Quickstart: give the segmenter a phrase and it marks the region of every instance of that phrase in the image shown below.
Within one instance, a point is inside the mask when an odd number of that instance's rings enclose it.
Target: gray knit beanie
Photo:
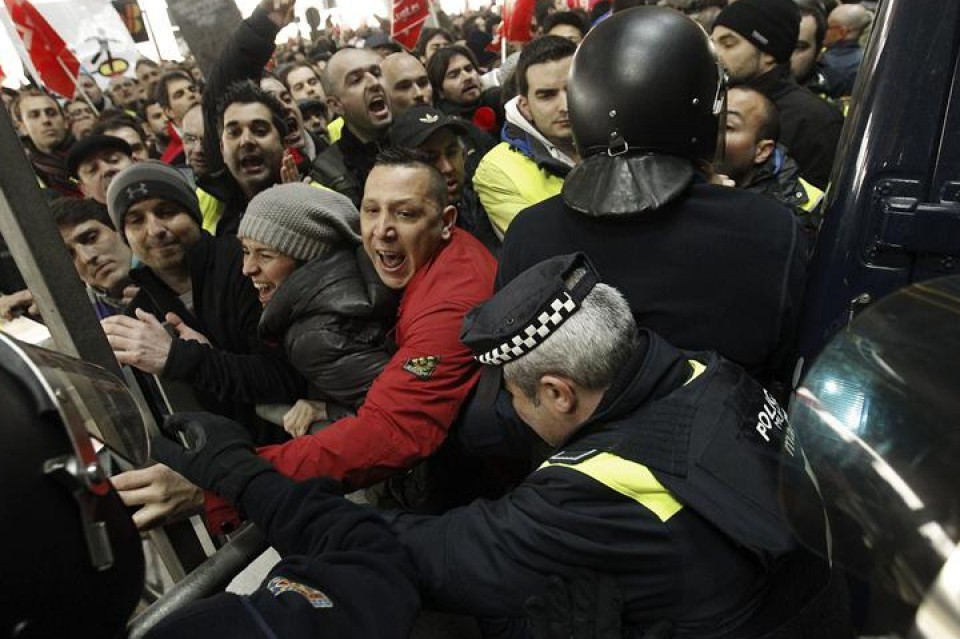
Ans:
[[[107,204],[110,217],[121,236],[125,239],[123,228],[123,221],[130,207],[140,201],[156,198],[180,204],[184,209],[202,227],[202,218],[196,193],[183,175],[176,169],[158,161],[149,160],[131,165],[116,175],[111,181],[107,191]]]
[[[249,203],[239,225],[237,236],[261,242],[294,259],[308,261],[325,252],[334,245],[342,243],[359,244],[361,240],[359,233],[359,212],[348,198],[336,192],[307,185],[303,183],[291,183],[273,186],[257,194]]]

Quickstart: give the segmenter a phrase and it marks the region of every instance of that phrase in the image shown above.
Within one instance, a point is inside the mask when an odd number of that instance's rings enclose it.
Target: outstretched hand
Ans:
[[[244,490],[251,480],[259,474],[274,470],[269,462],[257,456],[251,435],[245,428],[233,420],[209,413],[180,413],[167,417],[162,429],[164,434],[155,436],[152,441],[152,454],[155,459],[167,465],[194,483],[223,497],[235,505],[238,504]]]
[[[294,18],[294,14],[295,0],[262,0],[260,5],[267,13],[268,18],[279,28],[283,28],[292,22]]]
[[[288,149],[283,154],[281,164],[281,183],[286,184],[293,183],[301,181],[300,173],[295,160],[292,154]]]
[[[293,437],[297,437],[307,433],[311,425],[317,421],[327,419],[326,404],[323,402],[301,399],[283,416],[283,428]]]
[[[13,320],[18,314],[23,313],[39,318],[39,311],[32,294],[29,290],[25,289],[8,295],[0,294],[0,317],[9,321]]]
[[[204,335],[187,325],[177,314],[171,312],[166,314],[165,319],[168,324],[175,330],[180,339],[196,341],[202,344],[210,345],[209,341]]]
[[[127,471],[112,477],[111,481],[125,505],[129,507],[138,507],[132,517],[134,523],[139,530],[146,530],[184,519],[198,512],[203,503],[203,494],[202,490],[164,464],[156,464],[146,468]]]
[[[173,339],[155,316],[140,309],[135,309],[136,318],[120,315],[108,317],[102,320],[101,324],[110,345],[119,363],[133,366],[147,373],[160,374],[165,367]]]

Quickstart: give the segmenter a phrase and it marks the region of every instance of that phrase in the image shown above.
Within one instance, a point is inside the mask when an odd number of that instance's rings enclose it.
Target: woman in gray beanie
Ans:
[[[284,416],[283,427],[293,436],[303,435],[313,423],[333,420],[353,412],[362,402],[370,386],[390,357],[384,346],[386,334],[396,314],[397,296],[382,284],[362,248],[359,233],[359,213],[350,200],[340,194],[300,183],[273,186],[255,196],[250,202],[237,230],[244,252],[243,273],[251,280],[264,307],[259,326],[259,337],[270,344],[282,342],[289,360],[310,385],[310,398],[300,401]]]

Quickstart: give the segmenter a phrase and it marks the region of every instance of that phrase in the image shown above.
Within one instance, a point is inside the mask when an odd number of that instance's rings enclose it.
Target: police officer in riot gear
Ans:
[[[790,211],[767,198],[710,183],[710,165],[722,144],[724,101],[723,76],[706,34],[693,20],[665,7],[637,7],[611,16],[587,35],[574,57],[568,88],[570,117],[583,161],[569,173],[560,195],[527,209],[518,216],[504,239],[498,283],[504,285],[529,266],[552,256],[582,250],[588,254],[605,280],[624,293],[640,325],[655,330],[682,349],[712,349],[742,366],[764,385],[783,376],[803,287],[804,256],[801,239]]]
[[[4,482],[4,497],[0,504],[0,542],[5,551],[0,602],[0,637],[12,639],[127,638],[128,620],[142,593],[144,562],[140,539],[129,513],[109,482],[105,467],[94,451],[89,431],[131,462],[141,464],[147,459],[147,438],[137,405],[121,381],[91,365],[16,341],[0,332],[0,393],[4,414],[0,451],[0,475]],[[251,436],[240,424],[212,415],[184,413],[169,417],[163,428],[176,442],[156,435],[151,454],[241,506],[241,494],[249,516],[284,555],[257,592],[247,598],[225,592],[180,606],[177,599],[164,602],[163,618],[138,619],[129,627],[131,636],[190,638],[304,636],[406,638],[420,608],[411,562],[378,514],[340,497],[341,487],[335,481],[319,478],[298,484],[282,476],[255,453]]]
[[[81,415],[94,415],[104,427],[101,409],[110,411],[123,404],[123,396],[108,394],[109,382],[98,385],[92,412],[77,403],[85,379],[74,379],[65,387],[56,387],[61,372],[58,366],[70,360],[19,343],[0,333],[0,395],[3,405],[3,426],[0,430],[0,474],[4,486],[0,509],[0,545],[4,550],[0,604],[0,636],[18,639],[50,639],[74,636],[109,638],[123,636],[125,625],[140,596],[145,571],[140,539],[123,504],[111,486],[87,436]]]

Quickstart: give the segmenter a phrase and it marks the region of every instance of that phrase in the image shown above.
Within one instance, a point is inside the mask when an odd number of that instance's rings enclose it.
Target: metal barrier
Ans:
[[[229,542],[183,579],[177,583],[159,599],[143,612],[132,620],[128,626],[129,639],[140,639],[161,620],[184,605],[223,590],[232,579],[268,547],[265,537],[257,528],[250,524],[236,532]]]

